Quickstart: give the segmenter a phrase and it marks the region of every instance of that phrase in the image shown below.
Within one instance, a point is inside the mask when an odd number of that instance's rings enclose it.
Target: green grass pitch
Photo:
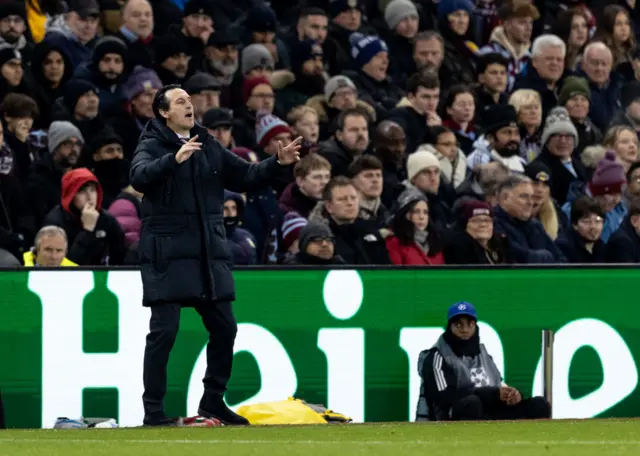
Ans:
[[[84,430],[14,430],[0,431],[0,456],[29,455],[65,456],[110,455],[116,456],[215,455],[234,456],[257,455],[279,456],[310,455],[365,455],[438,456],[442,455],[519,456],[561,455],[566,456],[640,455],[640,420],[568,420],[564,421],[449,423],[431,423],[419,424],[405,423],[310,426],[273,426],[238,428],[140,428]]]

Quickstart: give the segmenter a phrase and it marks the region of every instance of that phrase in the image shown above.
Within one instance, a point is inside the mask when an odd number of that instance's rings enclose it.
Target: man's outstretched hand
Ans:
[[[281,165],[289,165],[295,163],[300,160],[300,151],[303,138],[301,136],[296,138],[293,142],[285,146],[280,142],[278,144],[278,159]]]
[[[189,158],[196,150],[200,150],[202,143],[198,142],[197,143],[198,135],[194,135],[189,141],[182,145],[182,146],[176,154],[175,158],[176,158],[177,163],[181,164]]]

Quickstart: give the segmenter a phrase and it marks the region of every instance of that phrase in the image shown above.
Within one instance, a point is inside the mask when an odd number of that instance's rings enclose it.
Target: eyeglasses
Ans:
[[[332,237],[328,237],[324,236],[326,237],[315,237],[311,239],[311,242],[316,242],[321,244],[325,242],[328,243],[332,243],[334,242],[334,238]]]
[[[599,216],[594,216],[596,217],[586,217],[579,220],[578,223],[581,224],[588,226],[597,226],[603,224],[604,222],[603,218]]]

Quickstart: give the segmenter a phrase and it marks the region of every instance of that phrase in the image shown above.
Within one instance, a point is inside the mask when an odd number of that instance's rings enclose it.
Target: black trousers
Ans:
[[[147,337],[144,358],[144,371],[143,375],[144,389],[143,400],[146,415],[164,413],[163,400],[167,390],[167,365],[179,328],[181,305],[177,303],[163,303],[151,307],[150,331]],[[201,316],[203,323],[209,334],[209,341],[206,348],[207,366],[205,376],[203,380],[205,391],[201,405],[206,409],[207,398],[224,394],[232,371],[234,341],[237,333],[237,324],[233,314],[231,302],[211,302],[196,305],[195,309]]]
[[[4,410],[3,402],[1,392],[0,390],[0,429],[6,429],[6,424]]]
[[[508,405],[502,401],[491,404],[484,404],[477,395],[470,395],[461,399],[453,405],[451,412],[451,420],[508,420],[531,419],[539,419],[550,418],[551,412],[548,402],[543,397],[535,397],[523,400],[519,403],[515,405]]]

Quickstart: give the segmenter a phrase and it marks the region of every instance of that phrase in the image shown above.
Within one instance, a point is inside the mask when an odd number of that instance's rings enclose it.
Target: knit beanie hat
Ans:
[[[570,76],[565,79],[558,97],[559,103],[560,106],[564,106],[568,100],[577,95],[582,95],[591,101],[591,93],[588,82],[585,78],[574,76]]]
[[[3,19],[9,16],[17,16],[21,18],[26,22],[27,21],[25,5],[25,2],[15,1],[9,1],[0,3],[0,19]]]
[[[79,139],[84,144],[84,139],[79,129],[69,121],[55,121],[50,124],[47,137],[49,153],[52,153],[62,143],[73,138]]]
[[[426,150],[421,150],[409,155],[407,162],[407,170],[408,180],[410,181],[423,170],[427,168],[434,167],[438,168],[440,170],[441,166],[439,160],[433,153]]]
[[[312,240],[320,238],[333,238],[333,235],[330,229],[326,224],[319,222],[313,221],[309,221],[306,226],[302,228],[299,234],[299,248],[301,252],[305,252],[308,245]]]
[[[465,227],[470,219],[475,216],[483,215],[492,216],[492,210],[490,204],[486,202],[477,200],[470,199],[463,202],[460,207],[458,211],[458,222],[461,227]]]
[[[494,133],[503,128],[511,125],[516,126],[517,124],[517,113],[514,107],[510,105],[505,105],[497,104],[488,106],[482,114],[482,122],[485,126],[483,130],[485,134]]]
[[[284,249],[288,250],[299,237],[300,231],[308,224],[308,220],[303,217],[299,214],[295,212],[290,212],[285,215],[282,226],[282,236]]]
[[[215,3],[210,0],[189,0],[184,6],[183,17],[185,17],[196,14],[203,14],[208,16],[213,19],[215,16]]]
[[[176,56],[182,53],[186,55],[193,55],[193,51],[190,49],[189,45],[185,39],[168,36],[156,37],[154,41],[155,61],[160,64],[170,57]]]
[[[123,85],[123,92],[126,100],[131,101],[139,95],[147,90],[154,89],[159,89],[163,87],[163,85],[155,71],[137,65]]]
[[[275,61],[270,51],[262,44],[255,43],[248,46],[242,51],[241,62],[241,69],[243,74],[247,74],[250,71],[257,68],[268,68],[273,70],[275,66]]]
[[[636,80],[625,84],[621,90],[620,99],[621,105],[624,110],[631,104],[635,101],[640,100],[640,81]]]
[[[323,50],[321,45],[317,42],[313,40],[305,39],[306,40],[298,41],[292,45],[290,54],[291,66],[291,70],[294,74],[298,74],[305,62],[318,56],[323,57]]]
[[[371,61],[376,55],[382,52],[388,52],[388,48],[386,44],[383,40],[376,36],[371,35],[367,36],[357,32],[351,34],[349,39],[351,46],[351,55],[359,68],[361,68]]]
[[[105,55],[111,53],[120,55],[126,63],[128,54],[127,50],[127,46],[124,41],[114,36],[106,36],[101,38],[97,41],[92,54],[92,63],[95,67]]]
[[[357,89],[354,83],[351,79],[346,76],[340,75],[331,77],[325,84],[324,89],[325,98],[327,102],[329,102],[337,90],[343,88],[348,87],[352,89],[357,93]]]
[[[22,60],[22,55],[18,50],[7,44],[0,45],[0,68],[5,64],[11,60],[15,59]]]
[[[352,9],[362,9],[362,0],[329,0],[329,13],[332,18],[334,18],[343,12],[348,11]]]
[[[391,210],[392,215],[391,220],[399,216],[404,216],[408,210],[409,206],[418,201],[427,201],[426,197],[423,193],[418,190],[414,188],[407,188],[399,195],[393,206]]]
[[[390,30],[394,30],[401,21],[407,18],[412,17],[418,18],[418,12],[414,3],[410,0],[394,0],[388,4],[384,11],[384,18]]]
[[[275,32],[277,29],[277,20],[275,12],[266,4],[261,4],[251,9],[248,13],[245,24],[248,30],[252,32]]]
[[[95,153],[99,151],[99,149],[107,145],[112,144],[119,144],[120,146],[124,146],[124,143],[122,137],[118,135],[112,127],[107,126],[96,136],[90,141],[90,149],[91,153]]]
[[[259,113],[257,117],[256,126],[256,140],[259,145],[264,148],[269,142],[273,138],[279,134],[284,133],[288,133],[292,134],[292,131],[288,124],[278,117],[269,113]]]
[[[622,186],[627,183],[623,165],[616,161],[616,154],[612,151],[608,151],[603,159],[599,161],[590,182],[588,186],[593,196],[597,196],[609,194],[616,194],[622,192]]]
[[[63,88],[63,102],[66,108],[72,113],[75,111],[75,107],[80,97],[89,92],[92,92],[98,96],[98,90],[95,85],[88,81],[79,79],[68,81]]]
[[[475,8],[473,2],[470,0],[441,0],[438,4],[438,18],[446,18],[450,14],[460,10],[465,11],[471,15]]]
[[[259,85],[265,84],[271,86],[270,82],[267,78],[263,77],[255,77],[257,78],[245,79],[243,85],[243,99],[245,103],[248,101],[251,96],[254,89]]]
[[[567,110],[563,107],[554,107],[549,113],[546,119],[541,140],[542,147],[544,147],[551,136],[558,134],[571,134],[574,138],[574,143],[577,145],[579,141],[577,131],[570,119]]]
[[[235,155],[241,158],[249,163],[259,163],[259,158],[256,153],[252,150],[244,147],[236,147],[231,150]]]

